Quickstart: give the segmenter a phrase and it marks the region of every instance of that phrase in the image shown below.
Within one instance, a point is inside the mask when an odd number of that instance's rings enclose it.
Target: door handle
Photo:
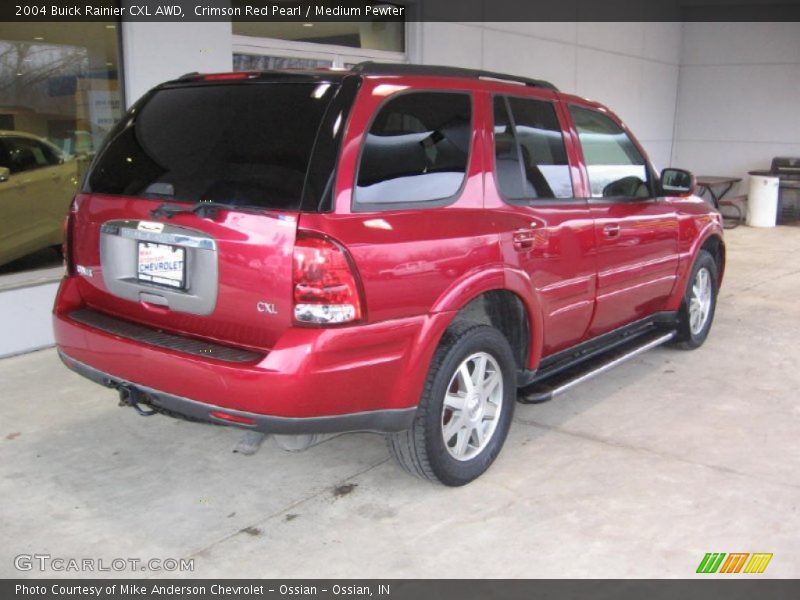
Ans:
[[[521,229],[513,232],[512,239],[513,247],[519,251],[524,251],[532,248],[534,239],[535,232],[531,229]]]
[[[608,224],[603,227],[603,233],[606,238],[614,238],[619,236],[620,232],[620,225],[615,223],[611,224]]]

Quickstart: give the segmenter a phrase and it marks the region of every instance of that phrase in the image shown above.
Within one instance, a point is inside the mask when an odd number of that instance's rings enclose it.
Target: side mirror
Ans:
[[[9,168],[0,166],[0,182],[4,182],[9,180],[11,173]]]
[[[661,171],[660,185],[662,194],[666,195],[687,196],[694,194],[696,190],[696,177],[690,172],[682,169],[666,168]]]

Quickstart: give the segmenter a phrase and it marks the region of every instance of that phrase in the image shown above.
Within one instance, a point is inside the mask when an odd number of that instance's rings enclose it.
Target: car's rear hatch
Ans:
[[[253,349],[268,350],[292,322],[292,257],[300,210],[324,211],[329,200],[339,141],[357,83],[325,74],[295,75],[231,74],[192,78],[159,87],[140,101],[114,130],[95,161],[78,196],[71,226],[71,262],[80,281],[80,294],[89,309],[161,330]]]

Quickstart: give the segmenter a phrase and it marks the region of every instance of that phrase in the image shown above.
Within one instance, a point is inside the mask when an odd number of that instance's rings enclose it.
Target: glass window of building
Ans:
[[[250,22],[244,21],[231,23],[234,37],[234,53],[233,62],[235,70],[266,70],[286,68],[348,68],[362,61],[401,62],[406,61],[406,40],[407,30],[405,22],[384,18],[375,18],[371,20],[363,19],[357,22],[318,21],[300,22]]]
[[[120,118],[123,110],[117,23],[64,23],[5,23],[0,36],[0,223],[0,274],[60,265],[63,221],[86,166],[109,131]]]
[[[371,21],[349,22],[233,22],[233,34],[259,38],[270,38],[298,42],[332,45],[356,49],[398,52],[405,52],[405,26],[403,22],[376,19]]]

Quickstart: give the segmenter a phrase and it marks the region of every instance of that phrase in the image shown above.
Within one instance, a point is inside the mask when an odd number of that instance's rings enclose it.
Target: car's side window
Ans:
[[[21,137],[7,137],[4,141],[8,151],[8,155],[9,167],[12,173],[21,172],[60,163],[60,157],[49,147],[35,140]]]
[[[12,169],[11,159],[6,145],[5,138],[0,137],[0,167],[4,167],[10,170]]]
[[[622,128],[610,118],[598,111],[577,106],[571,105],[569,109],[579,137],[593,197],[647,198],[651,196],[651,189],[649,173],[645,159]]]
[[[574,197],[568,159],[561,129],[553,104],[547,101],[515,97],[494,96],[494,128],[495,164],[499,191],[506,200],[523,202],[540,198],[569,198]]]
[[[44,155],[47,161],[47,165],[55,165],[63,163],[63,156],[60,151],[49,145],[39,142],[37,142],[38,147]]]
[[[432,92],[401,93],[386,102],[376,115],[364,142],[358,171],[355,204],[357,209],[388,209],[412,202],[415,206],[445,204],[458,193],[464,182],[468,163],[472,128],[470,95],[466,93]]]

